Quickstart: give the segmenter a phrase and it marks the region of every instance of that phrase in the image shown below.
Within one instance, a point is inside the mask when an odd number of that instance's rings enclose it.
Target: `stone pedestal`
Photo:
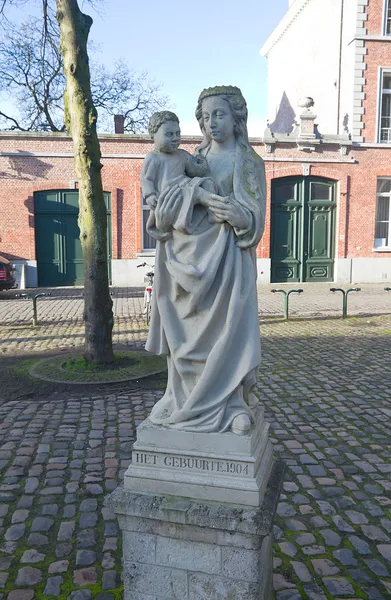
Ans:
[[[273,465],[272,446],[268,437],[269,424],[265,422],[262,407],[254,411],[254,425],[248,435],[240,436],[231,433],[196,433],[180,431],[154,425],[147,419],[137,429],[137,441],[134,445],[131,464],[125,475],[124,484],[111,495],[108,505],[118,518],[123,533],[125,600],[270,600],[272,571],[272,523],[278,499],[284,467],[280,462]]]
[[[154,425],[147,419],[137,429],[137,441],[133,446],[132,462],[125,475],[124,488],[137,493],[181,496],[197,500],[222,502],[226,504],[244,505],[256,507],[261,506],[272,465],[272,446],[268,438],[269,424],[264,421],[263,409],[257,408],[254,412],[255,425],[248,435],[238,436],[231,432],[221,433],[195,433],[175,430]]]
[[[125,600],[270,600],[272,596],[272,523],[279,496],[284,467],[283,463],[277,462],[273,465],[261,507],[237,506],[229,503],[217,502],[200,502],[176,496],[135,493],[121,486],[114,491],[108,500],[109,507],[118,517],[123,536]]]

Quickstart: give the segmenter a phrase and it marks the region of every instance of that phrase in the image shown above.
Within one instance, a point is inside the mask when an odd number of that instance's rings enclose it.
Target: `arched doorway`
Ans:
[[[272,183],[271,247],[271,282],[333,282],[334,270],[335,223],[336,187],[335,182],[327,179],[315,177],[289,177],[276,179]]]
[[[35,230],[36,254],[38,274],[38,286],[43,287],[84,285],[84,265],[78,224],[79,204],[79,192],[75,190],[49,190],[34,193]],[[111,280],[111,195],[105,192],[104,197],[107,213],[107,242],[109,276]]]

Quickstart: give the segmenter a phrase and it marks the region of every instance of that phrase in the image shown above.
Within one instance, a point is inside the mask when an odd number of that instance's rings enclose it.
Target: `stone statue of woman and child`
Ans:
[[[141,177],[142,193],[151,210],[147,226],[148,233],[156,239],[155,278],[151,322],[146,349],[152,353],[167,355],[168,367],[168,383],[164,396],[153,408],[150,419],[153,424],[190,432],[231,432],[245,436],[252,428],[254,410],[258,401],[252,390],[261,356],[256,285],[256,247],[262,237],[265,218],[266,190],[264,163],[249,145],[247,127],[247,106],[239,87],[218,86],[202,90],[198,100],[196,115],[204,139],[193,156],[178,147],[181,141],[178,117],[171,111],[158,112],[151,117],[149,131],[154,141],[154,150],[145,157]]]
[[[265,173],[262,159],[253,151],[248,140],[246,103],[239,89],[230,85],[203,89],[195,112],[204,138],[193,156],[179,147],[181,141],[178,117],[170,111],[155,113],[149,122],[155,148],[145,158],[141,177],[143,198],[151,208],[147,230],[156,239],[155,280],[150,328],[146,350],[168,356],[168,383],[164,395],[155,405],[149,418],[138,425],[131,462],[124,476],[124,483],[110,495],[108,506],[118,517],[123,536],[125,599],[161,597],[219,600],[230,598],[253,600],[270,600],[272,593],[272,526],[283,476],[283,466],[275,462],[263,409],[252,392],[261,356],[256,286],[256,247],[262,236],[265,217]]]

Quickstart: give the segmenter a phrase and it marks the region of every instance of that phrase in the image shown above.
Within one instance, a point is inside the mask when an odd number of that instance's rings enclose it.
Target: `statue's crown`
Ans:
[[[199,101],[200,101],[207,97],[218,95],[238,95],[242,96],[241,90],[237,87],[233,86],[215,86],[204,89],[201,93],[199,97]]]

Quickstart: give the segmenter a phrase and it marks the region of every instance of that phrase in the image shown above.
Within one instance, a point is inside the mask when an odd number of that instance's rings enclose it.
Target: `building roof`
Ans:
[[[311,0],[294,0],[290,5],[288,10],[272,33],[266,41],[260,50],[260,54],[267,57],[272,48],[276,45],[295,20],[305,8]]]

